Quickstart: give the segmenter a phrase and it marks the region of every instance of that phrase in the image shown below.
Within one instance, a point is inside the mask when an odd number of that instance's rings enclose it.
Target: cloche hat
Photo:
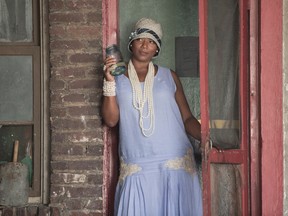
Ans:
[[[154,57],[158,56],[160,52],[161,48],[162,29],[160,24],[153,20],[148,18],[141,18],[135,25],[133,33],[132,31],[129,37],[128,49],[131,53],[131,44],[135,39],[142,38],[148,38],[154,41],[156,44],[158,48],[158,52],[156,53]]]

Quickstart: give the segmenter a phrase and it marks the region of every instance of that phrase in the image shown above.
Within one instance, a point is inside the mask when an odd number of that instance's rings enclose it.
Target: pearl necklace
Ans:
[[[143,135],[147,137],[151,136],[153,134],[155,126],[154,112],[153,97],[153,87],[155,70],[152,62],[149,63],[148,70],[144,83],[144,87],[143,92],[141,86],[137,73],[131,60],[130,59],[128,66],[128,73],[132,88],[133,105],[135,109],[139,111],[139,125],[141,129]],[[144,128],[144,120],[149,118],[150,122],[150,124],[148,128]],[[147,104],[146,108],[147,107],[148,109],[146,115],[144,115],[144,109],[146,102]]]

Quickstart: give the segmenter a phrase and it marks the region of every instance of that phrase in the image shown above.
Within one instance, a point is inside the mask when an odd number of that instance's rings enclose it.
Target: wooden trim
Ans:
[[[117,181],[118,174],[117,170],[118,152],[117,142],[118,144],[117,136],[118,136],[117,132],[118,128],[109,128],[105,125],[103,128],[103,140],[104,144],[103,161],[103,215],[113,216],[114,199],[114,195]],[[105,48],[110,44],[116,44],[118,39],[118,0],[102,0],[102,30],[103,36],[102,43],[103,43],[102,50],[104,59],[105,53]]]
[[[205,151],[202,151],[202,179],[204,187],[202,191],[203,195],[203,216],[210,216],[211,212],[210,205],[211,207],[211,198],[206,199],[206,197],[210,197],[211,190],[210,187],[210,162],[208,157],[209,153],[210,144],[209,139],[210,135],[209,134],[209,101],[208,94],[209,90],[208,85],[208,39],[207,34],[208,36],[207,21],[207,0],[200,0],[199,3],[199,40],[200,74],[200,98],[201,120],[201,137],[202,141],[201,144],[201,148]]]
[[[258,54],[259,46],[259,32],[258,28],[259,24],[259,5],[258,0],[250,0],[250,22],[249,20],[250,28],[250,39],[249,37],[250,45],[250,103],[250,212],[252,216],[262,215],[261,208],[261,200],[260,165],[260,148],[259,150],[260,142],[260,133],[259,129],[260,125],[259,119],[260,115],[259,102],[260,98],[259,89],[259,58],[258,60],[259,52]]]
[[[260,3],[260,50],[260,68],[261,72],[259,73],[261,84],[260,82],[261,88],[260,104],[261,110],[260,117],[261,144],[261,195],[262,213],[266,215],[284,215],[283,208],[283,198],[285,194],[283,192],[283,160],[287,160],[283,156],[283,70],[283,0],[274,0],[272,5],[270,0],[262,0]]]
[[[50,194],[50,151],[51,153],[50,146],[50,106],[49,102],[50,96],[49,82],[50,76],[50,70],[49,41],[49,0],[43,0],[39,2],[39,6],[40,16],[39,22],[40,29],[39,36],[40,43],[39,41],[41,52],[40,50],[41,60],[41,121],[41,162],[41,203],[45,204],[49,204]]]
[[[249,84],[248,73],[248,60],[249,56],[248,49],[248,0],[239,0],[240,30],[240,69],[239,67],[240,74],[239,79],[240,77],[240,101],[241,123],[241,149],[243,153],[242,172],[241,179],[243,183],[241,189],[242,187],[242,216],[249,215],[248,203],[249,203],[248,195],[249,187],[249,171],[248,166],[249,156],[248,158],[249,144],[248,146],[249,138],[248,132],[249,124],[249,105],[248,101],[249,87],[248,82]]]

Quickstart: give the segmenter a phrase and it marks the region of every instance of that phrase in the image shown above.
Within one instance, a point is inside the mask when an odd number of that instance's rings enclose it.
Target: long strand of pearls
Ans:
[[[128,73],[132,88],[133,105],[135,109],[139,111],[139,125],[141,129],[143,135],[147,137],[151,136],[153,134],[155,126],[154,112],[153,97],[153,87],[155,70],[152,62],[149,63],[148,70],[144,83],[144,88],[142,93],[142,91],[141,84],[137,75],[137,73],[131,60],[130,59],[128,66]],[[144,120],[149,118],[150,123],[148,128],[144,128]],[[146,102],[147,112],[145,116],[144,110]]]

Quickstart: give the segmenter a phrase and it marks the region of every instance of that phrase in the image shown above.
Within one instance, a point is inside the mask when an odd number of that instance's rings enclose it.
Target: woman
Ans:
[[[112,128],[119,123],[119,156],[121,160],[121,169],[115,197],[115,215],[122,216],[191,216],[202,215],[202,203],[201,190],[195,164],[192,148],[186,133],[198,140],[201,139],[200,123],[195,119],[190,110],[179,79],[174,71],[153,64],[152,59],[158,56],[161,50],[162,29],[160,24],[151,19],[143,18],[136,23],[135,28],[129,38],[128,48],[131,53],[131,58],[128,65],[128,72],[119,76],[112,76],[111,71],[116,62],[112,56],[105,59],[104,74],[102,114],[104,122]]]

